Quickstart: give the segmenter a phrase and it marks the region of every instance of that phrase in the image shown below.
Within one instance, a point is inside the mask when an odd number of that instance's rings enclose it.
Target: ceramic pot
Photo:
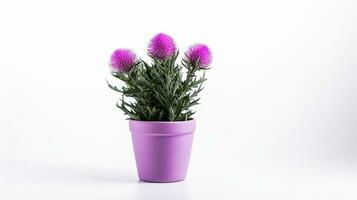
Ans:
[[[185,179],[189,162],[194,130],[195,132],[195,120],[169,122],[167,121],[145,121],[129,120],[129,127],[132,134],[132,138],[138,174],[140,180],[150,182],[174,182],[181,181]]]

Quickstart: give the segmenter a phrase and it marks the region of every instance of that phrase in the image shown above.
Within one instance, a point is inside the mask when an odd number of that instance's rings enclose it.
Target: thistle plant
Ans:
[[[132,51],[128,49],[118,49],[112,54],[110,62],[111,70],[111,75],[120,80],[124,83],[122,87],[118,87],[108,83],[109,88],[117,92],[121,93],[121,97],[116,106],[122,110],[131,120],[154,121],[183,121],[190,120],[195,112],[191,108],[198,104],[200,99],[197,95],[204,89],[203,84],[206,80],[205,75],[205,70],[207,70],[212,60],[211,52],[207,46],[203,44],[197,44],[190,46],[184,55],[180,63],[176,63],[179,53],[175,41],[168,35],[163,33],[159,33],[152,38],[148,46],[148,54],[151,59],[150,63],[137,58],[136,54]]]

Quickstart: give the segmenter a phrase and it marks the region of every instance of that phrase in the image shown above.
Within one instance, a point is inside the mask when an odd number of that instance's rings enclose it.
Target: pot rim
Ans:
[[[184,121],[147,121],[133,120],[129,120],[129,128],[132,133],[135,134],[151,135],[170,136],[176,135],[191,134],[194,132],[196,126],[196,122],[193,118],[192,120]]]
[[[192,119],[184,121],[153,121],[143,120],[139,120],[127,119],[130,121],[142,123],[148,123],[152,124],[150,123],[161,124],[159,123],[166,124],[173,124],[188,123],[197,121],[194,119],[196,118],[192,118]]]

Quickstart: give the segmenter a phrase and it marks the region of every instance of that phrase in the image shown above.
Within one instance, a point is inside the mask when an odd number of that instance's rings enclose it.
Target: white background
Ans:
[[[120,1],[44,1],[34,0],[30,1],[2,0],[0,4],[0,199],[190,199],[357,199],[357,193],[357,78],[357,4],[354,0],[248,1]],[[174,37],[182,53],[190,44],[198,42],[206,43],[213,51],[214,60],[196,117],[198,123],[188,175],[185,182],[166,184],[151,184],[138,182],[128,125],[124,115],[114,106],[119,95],[107,88],[105,78],[111,79],[108,70],[108,60],[112,51],[121,47],[132,48],[145,60],[147,43],[152,36],[159,32],[165,32]]]

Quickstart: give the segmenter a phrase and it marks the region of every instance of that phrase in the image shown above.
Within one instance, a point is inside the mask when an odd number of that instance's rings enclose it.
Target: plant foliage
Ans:
[[[192,107],[198,104],[200,99],[198,95],[203,89],[203,84],[206,80],[205,75],[205,69],[198,67],[197,63],[193,63],[184,58],[180,64],[176,63],[178,55],[178,50],[174,55],[164,59],[160,59],[150,56],[152,59],[152,63],[148,63],[140,59],[131,70],[126,73],[116,72],[110,73],[125,84],[119,88],[107,82],[109,87],[115,91],[121,93],[121,97],[116,106],[121,109],[130,119],[146,121],[183,121],[192,119],[192,115],[196,112],[192,111]],[[202,69],[203,73],[200,72]]]

